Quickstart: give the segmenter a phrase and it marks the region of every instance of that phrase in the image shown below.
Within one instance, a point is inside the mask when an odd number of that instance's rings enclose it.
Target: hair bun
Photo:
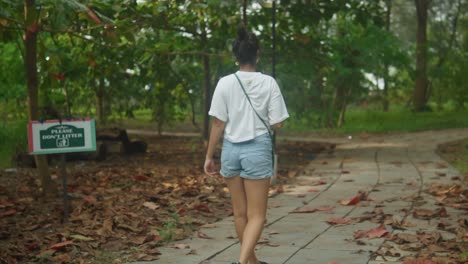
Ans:
[[[246,27],[244,26],[246,25],[240,24],[237,31],[238,39],[238,40],[243,41],[248,39],[248,32]]]

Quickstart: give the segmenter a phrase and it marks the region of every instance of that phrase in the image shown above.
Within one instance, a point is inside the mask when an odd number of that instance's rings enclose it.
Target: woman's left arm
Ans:
[[[206,174],[211,175],[216,175],[217,173],[215,169],[215,166],[213,158],[215,149],[217,144],[220,140],[223,134],[225,126],[225,122],[222,121],[217,118],[214,118],[213,123],[211,128],[210,137],[208,145],[207,152],[204,165],[204,170]]]

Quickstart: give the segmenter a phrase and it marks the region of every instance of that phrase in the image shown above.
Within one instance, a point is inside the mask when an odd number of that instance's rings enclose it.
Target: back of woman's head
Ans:
[[[260,47],[259,41],[256,36],[252,33],[248,31],[244,25],[240,25],[238,28],[237,37],[233,44],[232,50],[235,56],[237,61],[242,65],[248,64],[255,65],[257,57]]]

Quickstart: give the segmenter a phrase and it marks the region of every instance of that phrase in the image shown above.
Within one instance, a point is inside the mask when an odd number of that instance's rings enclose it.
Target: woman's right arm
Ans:
[[[271,125],[271,128],[276,131],[277,130],[278,130],[283,127],[283,122],[281,122]]]
[[[204,165],[204,170],[206,174],[211,175],[216,175],[217,173],[215,169],[215,166],[213,158],[215,149],[223,134],[225,126],[225,122],[222,121],[217,118],[214,118],[214,120],[211,129],[210,135],[207,152]]]

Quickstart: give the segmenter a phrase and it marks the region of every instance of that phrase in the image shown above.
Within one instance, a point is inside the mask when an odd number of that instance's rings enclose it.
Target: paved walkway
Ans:
[[[362,216],[366,212],[371,212],[375,209],[383,210],[387,214],[393,214],[393,219],[411,221],[415,226],[406,228],[405,232],[424,230],[436,230],[435,221],[415,219],[410,212],[415,208],[423,208],[434,209],[438,207],[433,197],[423,192],[429,184],[436,182],[452,182],[451,177],[459,175],[458,171],[442,160],[434,151],[437,144],[468,137],[468,128],[435,132],[426,132],[385,136],[374,136],[367,139],[361,138],[350,139],[345,138],[321,140],[338,143],[334,153],[323,153],[310,163],[298,178],[295,186],[285,186],[284,193],[269,199],[268,223],[264,230],[261,242],[257,247],[257,254],[260,259],[272,264],[286,263],[291,264],[327,264],[331,263],[346,264],[371,264],[390,263],[397,264],[399,257],[386,257],[385,261],[380,257],[372,254],[383,246],[386,238],[362,238],[359,243],[352,237],[356,230],[368,230],[380,224],[370,221],[338,226],[329,225],[326,220],[332,218],[349,218]],[[159,260],[149,263],[177,263],[181,264],[202,263],[230,263],[238,259],[239,244],[235,238],[232,216],[201,230],[201,231],[214,239],[203,239],[195,236],[177,243],[190,245],[187,249],[161,248],[162,255]],[[350,199],[361,191],[369,192],[369,201],[362,201],[352,207],[339,204],[339,199]],[[443,221],[455,222],[463,216],[464,211],[446,207],[449,217]],[[296,209],[303,209],[334,206],[332,211],[319,211],[312,213],[289,213]],[[386,227],[391,233],[402,232],[388,225]],[[441,232],[444,237],[454,236],[447,232]],[[401,256],[415,254],[401,251]],[[324,185],[314,185],[322,180]],[[318,192],[310,192],[311,188]]]

